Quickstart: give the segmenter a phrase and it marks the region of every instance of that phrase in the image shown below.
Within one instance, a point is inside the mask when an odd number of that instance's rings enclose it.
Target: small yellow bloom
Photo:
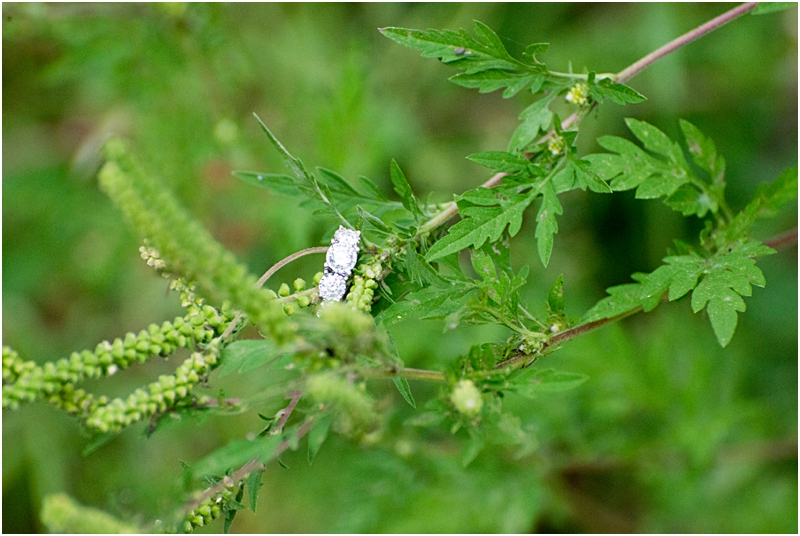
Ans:
[[[580,106],[587,104],[589,95],[589,87],[584,83],[578,83],[571,88],[565,97],[565,101],[576,104]]]

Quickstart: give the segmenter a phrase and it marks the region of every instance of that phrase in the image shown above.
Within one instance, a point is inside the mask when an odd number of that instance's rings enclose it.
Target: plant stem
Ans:
[[[763,244],[774,249],[779,250],[787,247],[796,246],[798,241],[798,229],[796,226],[795,228],[763,242]]]
[[[224,490],[227,486],[232,486],[243,480],[253,472],[257,470],[263,470],[265,466],[256,456],[230,476],[226,476],[216,484],[203,491],[199,496],[184,507],[184,510],[187,514],[199,506],[202,502],[213,497]],[[281,454],[288,449],[291,445],[304,436],[310,431],[314,424],[313,418],[309,418],[303,425],[298,428],[294,438],[284,440],[277,448],[270,459],[276,458]]]
[[[362,369],[358,371],[359,376],[365,379],[398,378],[418,380],[445,382],[447,377],[441,372],[422,369],[408,368],[401,369]]]
[[[318,253],[325,253],[329,248],[324,246],[322,247],[317,247],[307,248],[294,253],[279,261],[265,272],[257,282],[256,287],[259,288],[278,270],[290,262],[306,255]]]
[[[418,235],[424,234],[429,232],[444,224],[459,212],[456,202],[452,201],[444,205],[443,209],[427,222],[420,227]],[[498,184],[502,178],[509,174],[501,172],[496,174],[480,186],[484,188],[491,188]]]
[[[282,267],[296,259],[306,255],[318,253],[323,253],[327,251],[329,247],[313,247],[301,250],[290,255],[276,263],[265,272],[257,282],[255,288],[261,288],[272,275]],[[225,339],[232,333],[242,316],[242,312],[238,312],[223,333],[220,338]]]
[[[623,83],[632,78],[648,66],[662,57],[703,36],[720,27],[734,19],[754,9],[759,4],[756,2],[752,2],[742,4],[711,20],[675,39],[644,57],[617,74],[617,82]]]

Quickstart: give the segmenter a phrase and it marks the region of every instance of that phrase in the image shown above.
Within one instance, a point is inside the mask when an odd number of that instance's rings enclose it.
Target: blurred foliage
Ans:
[[[180,310],[176,299],[138,257],[136,240],[96,184],[100,145],[112,132],[129,138],[132,149],[225,246],[257,273],[294,251],[320,243],[333,222],[232,178],[231,169],[284,170],[251,114],[256,111],[290,150],[306,162],[336,170],[349,179],[365,174],[390,192],[389,161],[396,158],[418,195],[442,202],[487,180],[485,169],[464,159],[470,153],[504,149],[525,103],[455,87],[445,81],[448,70],[380,37],[377,27],[468,28],[478,18],[504,37],[507,48],[518,55],[526,42],[551,42],[545,61],[554,68],[616,72],[667,41],[728,9],[720,4],[108,4],[3,4],[3,343],[40,363],[173,317]],[[363,450],[332,436],[309,468],[304,452],[288,452],[265,472],[257,515],[241,513],[230,528],[238,532],[522,532],[526,531],[797,532],[797,272],[795,248],[760,261],[768,286],[756,291],[729,347],[720,350],[706,321],[682,300],[571,342],[551,359],[561,368],[591,375],[580,388],[538,402],[510,397],[507,404],[538,437],[538,450],[518,461],[502,448],[482,452],[466,471],[459,465],[461,437],[402,425],[414,412],[388,382],[372,381],[370,389],[395,409],[381,446]],[[686,118],[712,137],[727,161],[731,208],[739,210],[756,187],[797,162],[797,12],[793,10],[759,17],[746,16],[656,63],[629,83],[649,99],[636,107],[607,104],[581,128],[580,150],[595,153],[600,134],[628,135],[622,117],[635,115],[678,139],[678,118]],[[180,504],[180,461],[191,462],[258,427],[249,416],[176,423],[145,439],[143,426],[130,430],[87,457],[81,455],[87,441],[71,418],[39,404],[3,416],[3,532],[42,532],[39,514],[44,496],[62,492],[133,524],[144,524]],[[655,201],[635,201],[631,192],[605,196],[576,192],[568,197],[549,268],[539,266],[533,228],[526,225],[514,240],[513,264],[533,266],[525,295],[543,304],[553,280],[564,273],[567,312],[578,315],[635,271],[652,271],[674,239],[697,234],[691,223]],[[467,327],[442,334],[439,321],[393,326],[392,332],[407,366],[430,367],[464,353],[471,344],[504,337],[495,326]],[[174,364],[154,361],[97,386],[116,397],[173,369]],[[276,274],[270,285],[314,276],[322,260],[304,257]],[[796,206],[759,228],[761,240],[796,225]],[[227,392],[250,391],[260,383],[247,375],[232,374],[212,382]],[[423,402],[437,387],[412,382],[415,399]]]

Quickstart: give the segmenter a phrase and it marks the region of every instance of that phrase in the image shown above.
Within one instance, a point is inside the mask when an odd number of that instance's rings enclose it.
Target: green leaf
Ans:
[[[223,377],[235,371],[240,373],[244,373],[264,365],[274,362],[280,355],[277,351],[277,347],[275,343],[270,340],[264,339],[258,340],[240,340],[234,342],[223,349],[221,357],[220,376]]]
[[[547,302],[549,311],[555,314],[562,313],[564,309],[564,277],[562,273],[555,281],[548,295],[548,300]]]
[[[298,194],[304,195],[310,201],[320,204],[323,210],[335,216],[349,228],[349,224],[332,200],[332,191],[343,193],[343,197],[348,198],[353,190],[346,182],[326,173],[327,183],[320,183],[314,175],[308,172],[300,160],[291,155],[288,151],[277,139],[261,120],[258,116],[254,114],[256,119],[269,140],[282,156],[286,164],[295,176],[295,186],[298,190]]]
[[[430,287],[408,294],[403,301],[396,302],[380,313],[376,318],[376,322],[387,326],[410,318],[425,318],[444,317],[460,309],[469,298],[469,293],[476,288],[472,283],[464,282],[453,282],[445,287]]]
[[[644,101],[647,99],[634,89],[626,85],[614,82],[608,78],[603,78],[599,80],[595,80],[591,75],[588,81],[589,91],[593,99],[600,103],[604,102],[604,98],[609,98],[614,102],[621,105],[628,103],[636,104]]]
[[[468,441],[465,442],[462,448],[461,459],[462,468],[465,468],[473,461],[484,448],[486,443],[485,439],[481,434],[473,433]]]
[[[459,202],[459,210],[463,219],[450,228],[448,234],[435,243],[427,253],[426,260],[432,261],[469,247],[479,248],[488,240],[493,243],[499,239],[504,230],[508,227],[509,236],[513,237],[520,229],[522,222],[522,216],[524,211],[538,194],[540,190],[536,189],[526,194],[518,194],[503,198],[499,198],[487,188],[479,188],[477,193],[474,189],[472,194],[469,198],[470,202],[497,203],[497,206],[477,206],[473,204]],[[479,192],[484,189],[486,193]]]
[[[694,185],[688,184],[683,184],[668,197],[664,202],[668,206],[674,210],[680,212],[685,216],[695,215],[699,217],[705,216],[709,211],[716,212],[719,207],[717,201],[704,192],[699,191]]]
[[[423,216],[417,200],[413,193],[413,191],[405,176],[396,161],[392,158],[390,166],[390,170],[391,180],[394,186],[396,193],[401,197],[403,206],[416,217],[415,218],[418,223]]]
[[[267,188],[284,195],[297,195],[297,188],[295,184],[295,179],[287,175],[245,171],[233,171],[234,176],[246,183],[260,187]]]
[[[271,458],[282,441],[282,437],[278,435],[265,435],[251,441],[245,440],[234,441],[219,449],[192,465],[192,472],[195,476],[224,474],[229,469],[236,468],[255,458],[263,463]]]
[[[741,296],[752,296],[752,285],[763,287],[766,283],[762,272],[755,264],[754,257],[774,253],[775,251],[754,241],[731,248],[727,251],[712,258],[713,263],[706,269],[702,280],[693,292],[691,301],[692,309],[696,313],[706,307],[714,331],[721,346],[725,347],[730,341],[737,325],[737,312],[745,312],[746,306]]]
[[[617,191],[629,190],[638,186],[659,168],[658,161],[643,151],[633,143],[626,139],[613,136],[602,136],[597,141],[602,147],[620,154],[591,154],[582,158],[590,163],[590,169],[606,182],[610,182],[612,190]]]
[[[442,286],[443,281],[431,265],[409,245],[407,248],[407,253],[401,259],[402,270],[408,275],[411,281],[421,286]]]
[[[480,93],[489,93],[504,88],[508,88],[504,93],[504,97],[508,98],[515,95],[521,90],[535,81],[541,75],[535,74],[512,74],[505,70],[494,69],[473,73],[459,73],[449,78],[450,81],[460,86],[472,89],[478,89]]]
[[[457,31],[432,29],[427,31],[399,28],[384,28],[380,30],[382,34],[403,45],[421,52],[422,56],[438,58],[444,63],[463,71],[450,78],[452,82],[465,87],[476,88],[483,92],[489,92],[506,87],[504,98],[514,96],[530,84],[532,92],[538,92],[542,86],[547,69],[531,55],[525,55],[531,61],[523,62],[515,59],[507,51],[499,37],[487,25],[475,20],[473,27],[477,40],[462,30]]]
[[[495,171],[512,174],[520,174],[538,176],[543,176],[544,172],[537,166],[533,164],[527,159],[508,152],[498,151],[490,151],[470,155],[466,158],[469,160],[489,168]]]
[[[668,136],[656,127],[646,122],[627,117],[625,121],[631,131],[642,143],[647,150],[666,157],[670,161],[677,164],[686,163],[682,151],[679,145],[671,140]]]
[[[563,210],[558,198],[555,190],[551,182],[547,182],[542,189],[542,202],[538,213],[536,219],[537,224],[535,233],[539,255],[544,266],[547,266],[552,250],[554,240],[554,236],[558,230],[558,226],[556,220],[556,215],[562,214]]]
[[[552,369],[543,369],[528,368],[522,370],[514,375],[509,381],[511,391],[524,397],[529,398],[534,398],[541,393],[550,393],[561,392],[573,389],[577,387],[588,380],[588,376],[584,374],[559,371]]]
[[[257,469],[250,473],[246,481],[247,490],[250,501],[250,507],[253,512],[256,513],[257,502],[261,481],[262,471]]]
[[[707,137],[696,127],[686,120],[680,119],[679,121],[689,151],[693,158],[694,163],[709,174],[713,182],[720,183],[724,181],[725,165],[725,160],[717,154],[717,150],[713,140]]]
[[[757,187],[752,199],[748,204],[734,219],[729,232],[729,240],[733,241],[743,236],[757,219],[773,217],[781,207],[790,201],[797,198],[798,188],[798,171],[797,166],[786,170],[770,184],[762,184]]]
[[[290,154],[286,148],[282,145],[262,121],[258,115],[254,114],[254,116],[262,129],[270,141],[282,156],[286,165],[299,180],[306,181],[309,179],[310,175],[306,170],[301,161]]]
[[[357,208],[357,212],[360,217],[367,223],[371,224],[379,233],[384,235],[388,235],[392,234],[392,229],[387,225],[380,219],[373,215],[368,212],[359,205]]]
[[[641,299],[642,289],[640,283],[629,283],[608,288],[606,291],[609,295],[597,302],[584,316],[581,320],[581,323],[588,323],[607,318],[612,318],[642,306],[641,305]]]
[[[329,412],[319,416],[308,434],[308,460],[310,465],[312,463],[320,448],[327,438],[329,430],[335,416],[333,413]]]
[[[760,2],[751,12],[752,15],[759,15],[772,13],[781,11],[798,6],[797,2]]]
[[[540,132],[545,133],[547,132],[553,119],[553,114],[549,109],[549,105],[555,95],[554,92],[551,96],[542,98],[538,100],[529,106],[520,114],[519,118],[522,122],[513,133],[509,145],[509,152],[520,152],[538,137]]]
[[[403,378],[399,378],[395,377],[393,381],[397,389],[407,403],[416,409],[416,404],[414,400],[407,380]]]

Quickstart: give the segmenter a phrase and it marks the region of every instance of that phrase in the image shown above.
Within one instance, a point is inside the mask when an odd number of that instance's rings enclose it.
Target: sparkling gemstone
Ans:
[[[357,249],[349,245],[338,243],[334,243],[328,250],[326,258],[326,265],[333,271],[340,274],[349,274],[355,265],[357,260]]]
[[[324,275],[320,281],[319,286],[319,295],[324,300],[328,300],[341,301],[344,296],[346,289],[346,278],[340,274],[330,273]]]
[[[353,231],[340,226],[338,230],[334,233],[333,242],[351,246],[357,248],[360,237],[360,231]]]

